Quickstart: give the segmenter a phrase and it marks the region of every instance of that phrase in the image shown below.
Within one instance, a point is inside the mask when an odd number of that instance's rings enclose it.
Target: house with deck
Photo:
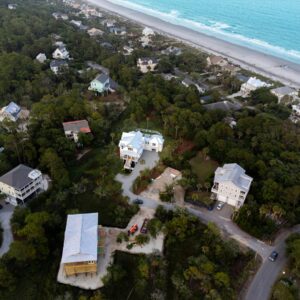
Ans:
[[[163,148],[164,141],[163,137],[159,133],[147,134],[140,131],[132,131],[130,132],[123,132],[120,142],[119,141],[120,158],[124,160],[124,168],[129,170],[133,169],[140,159],[144,151],[150,151],[161,152]]]
[[[98,254],[98,213],[87,213],[83,214],[71,214],[67,216],[66,229],[65,228],[64,241],[61,262],[65,276],[76,276],[80,274],[90,275],[97,274]]]
[[[63,123],[63,127],[65,134],[65,135],[68,139],[73,140],[76,144],[79,140],[79,134],[89,134],[91,133],[91,129],[90,128],[87,120],[75,120],[77,121],[73,121],[65,122]]]
[[[212,66],[216,66],[223,67],[227,65],[228,63],[228,61],[224,58],[220,56],[212,55],[208,57],[207,58],[207,65],[208,67]]]
[[[298,97],[298,91],[288,86],[283,86],[271,90],[271,93],[277,97],[278,99],[278,103],[286,102],[285,103],[285,104],[289,104],[290,103]]]
[[[28,199],[34,195],[44,190],[43,178],[42,174],[39,170],[31,168],[25,165],[21,164],[16,167],[0,177],[0,192],[7,196],[6,202],[7,202],[15,206],[25,204]]]
[[[243,205],[245,200],[250,189],[253,178],[245,174],[245,170],[236,163],[226,164],[222,167],[218,167],[215,172],[213,188],[211,189],[212,195],[215,199],[219,201],[224,202],[238,209]]]
[[[98,75],[97,76],[94,80],[92,80],[88,89],[88,90],[93,91],[100,94],[107,92],[114,92],[117,90],[118,86],[118,84],[114,81],[112,80],[108,74],[102,73]]]
[[[137,66],[140,70],[142,73],[153,72],[157,66],[158,64],[158,60],[155,58],[147,57],[143,57],[145,58],[139,58],[137,62]]]
[[[3,107],[0,112],[0,120],[1,122],[6,119],[12,121],[12,122],[16,122],[19,118],[21,113],[21,107],[20,107],[14,102],[10,102],[7,106]]]
[[[249,97],[253,91],[257,90],[257,89],[266,87],[270,87],[271,85],[255,77],[250,77],[247,82],[242,84],[240,91],[242,97]]]
[[[69,18],[67,14],[62,13],[58,12],[55,12],[51,15],[57,20],[68,20]]]

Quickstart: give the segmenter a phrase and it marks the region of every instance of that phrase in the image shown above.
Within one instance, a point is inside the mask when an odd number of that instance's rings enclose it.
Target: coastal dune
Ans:
[[[89,2],[105,10],[110,12],[132,20],[140,24],[150,27],[159,33],[164,34],[177,39],[183,42],[198,48],[208,53],[213,54],[220,55],[227,58],[233,63],[239,65],[243,68],[257,73],[270,78],[275,81],[279,81],[285,84],[296,88],[300,88],[300,65],[292,62],[269,55],[241,46],[204,34],[182,26],[171,24],[160,19],[113,3],[106,0],[86,0]]]

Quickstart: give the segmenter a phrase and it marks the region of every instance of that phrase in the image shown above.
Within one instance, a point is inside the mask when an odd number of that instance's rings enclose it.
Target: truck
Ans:
[[[138,231],[138,226],[139,225],[135,224],[133,225],[132,225],[128,231],[128,236],[132,235],[136,232]]]

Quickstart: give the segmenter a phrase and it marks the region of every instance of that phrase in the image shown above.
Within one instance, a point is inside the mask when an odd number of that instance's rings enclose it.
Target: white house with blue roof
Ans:
[[[20,116],[21,110],[21,108],[14,102],[10,102],[9,104],[1,109],[0,116],[0,121],[2,121],[5,119],[12,120],[10,121],[16,122]]]
[[[212,193],[218,201],[224,202],[239,209],[243,205],[249,191],[253,178],[245,174],[245,170],[236,163],[231,164],[226,164],[222,167],[218,167],[215,173],[214,182],[213,186],[211,190]]]
[[[124,160],[124,168],[131,170],[134,168],[136,163],[138,162],[142,155],[144,150],[149,151],[161,152],[163,148],[164,140],[161,134],[145,134],[140,131],[132,131],[130,132],[123,132],[120,142],[119,141],[120,158]]]

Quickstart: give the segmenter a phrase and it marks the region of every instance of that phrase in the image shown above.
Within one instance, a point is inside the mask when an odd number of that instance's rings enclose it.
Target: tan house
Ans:
[[[87,33],[88,33],[90,37],[102,36],[104,33],[102,30],[96,28],[92,28],[88,30]]]
[[[66,276],[72,276],[80,274],[97,274],[98,252],[98,213],[87,213],[85,214],[78,214],[68,215],[67,219],[61,263],[63,265],[63,269]]]
[[[147,58],[139,58],[137,62],[137,67],[139,68],[142,73],[153,72],[157,66],[158,64],[158,60],[155,58],[149,58],[145,57]]]
[[[212,55],[207,58],[207,65],[208,67],[213,66],[218,66],[223,67],[227,65],[228,63],[228,61],[222,57],[220,56]]]

